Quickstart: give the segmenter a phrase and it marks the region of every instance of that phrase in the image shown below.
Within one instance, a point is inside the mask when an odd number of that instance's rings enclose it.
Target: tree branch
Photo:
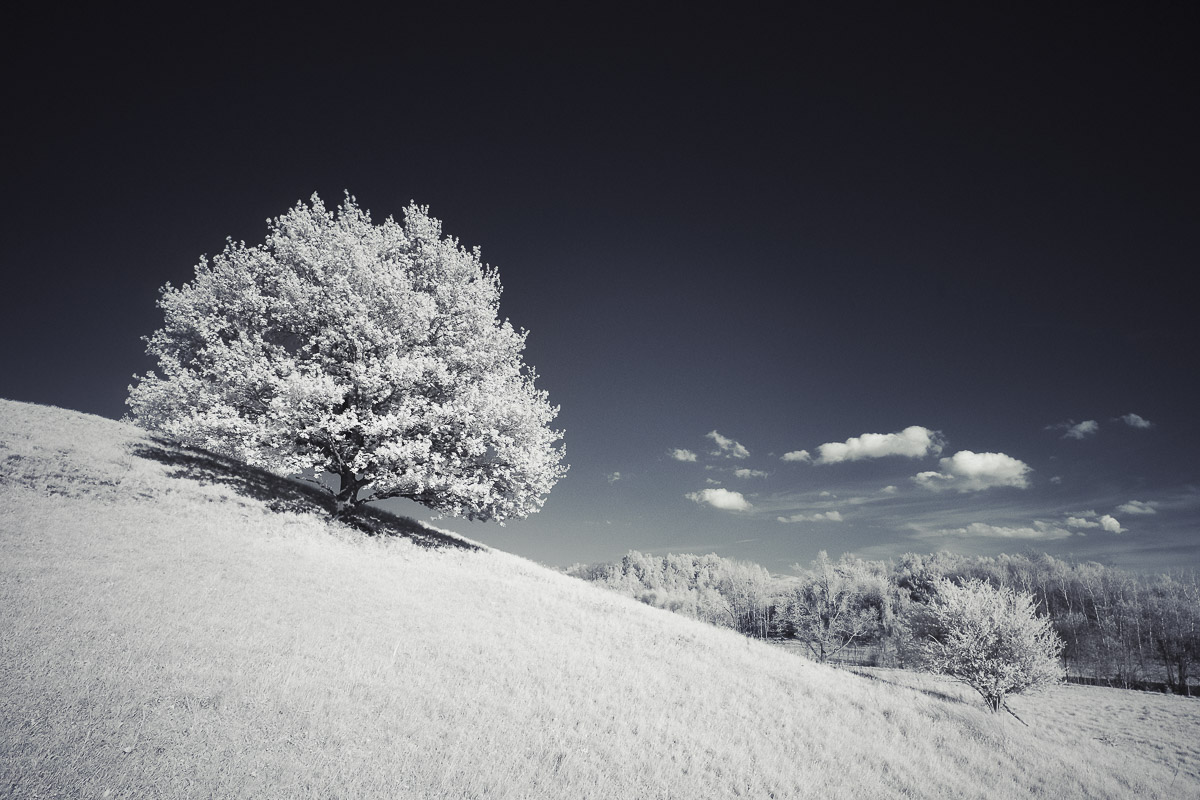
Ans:
[[[1008,706],[1007,701],[1002,704],[1003,708],[1023,725],[1029,727],[1028,723],[1023,720]]]

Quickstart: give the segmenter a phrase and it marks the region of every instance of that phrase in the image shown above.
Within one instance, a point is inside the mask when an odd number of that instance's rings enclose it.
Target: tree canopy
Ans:
[[[228,239],[223,252],[196,265],[195,278],[182,287],[164,286],[158,303],[166,324],[147,339],[147,353],[157,358],[159,370],[135,379],[127,401],[133,421],[197,446],[290,476],[313,470],[336,474],[339,513],[365,500],[406,497],[439,512],[480,520],[522,517],[541,508],[546,495],[565,472],[562,432],[550,427],[558,412],[523,361],[526,334],[498,316],[501,287],[497,270],[481,262],[480,249],[464,249],[423,206],[409,204],[400,223],[389,217],[377,226],[349,194],[335,213],[315,195],[269,222],[265,243],[254,247]]]
[[[804,642],[810,654],[820,662],[825,662],[858,639],[865,639],[881,625],[879,611],[865,602],[862,587],[867,577],[863,567],[845,558],[838,563],[831,562],[826,551],[821,551],[809,570],[795,564],[793,568],[800,573],[800,581],[787,595],[787,615],[794,628],[796,638]]]
[[[1006,587],[995,588],[977,579],[958,585],[944,579],[939,582],[937,597],[929,607],[931,636],[926,646],[927,665],[932,671],[952,676],[978,691],[992,711],[1002,708],[1006,696],[1060,682],[1064,673],[1059,657],[1064,645],[1054,630],[1050,618],[1037,615],[1032,595]]]

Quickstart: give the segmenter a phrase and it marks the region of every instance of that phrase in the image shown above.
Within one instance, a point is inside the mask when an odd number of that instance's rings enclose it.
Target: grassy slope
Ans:
[[[0,402],[0,796],[205,797],[687,798],[756,797],[1200,797],[1200,753],[1168,735],[1142,746],[1118,737],[1141,717],[1171,719],[1183,731],[1198,729],[1200,702],[1138,694],[1098,716],[1100,690],[1072,687],[1055,690],[1053,703],[1020,697],[1013,705],[1031,728],[924,685],[909,688],[812,664],[789,653],[650,608],[506,554],[483,549],[421,547],[412,540],[438,537],[407,522],[407,536],[370,538],[269,499],[261,482],[188,468],[184,459],[156,458],[146,434],[118,423],[62,410]]]

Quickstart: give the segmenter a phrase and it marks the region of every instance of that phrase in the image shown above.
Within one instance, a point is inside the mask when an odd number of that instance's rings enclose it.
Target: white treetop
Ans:
[[[479,249],[465,250],[423,206],[408,205],[401,224],[390,218],[376,226],[350,195],[334,213],[314,193],[309,206],[301,203],[272,221],[264,245],[252,247],[228,239],[224,252],[197,265],[195,279],[180,288],[164,285],[158,305],[165,313],[165,326],[147,338],[147,352],[158,359],[159,370],[138,378],[127,401],[134,421],[197,446],[290,476],[320,469],[340,476],[339,511],[362,501],[404,496],[443,513],[481,520],[523,517],[537,510],[565,470],[560,432],[549,427],[557,412],[522,361],[526,333],[497,317],[501,287],[496,270],[482,263]]]
[[[925,645],[927,664],[932,671],[951,676],[977,690],[992,711],[1002,708],[1006,696],[1061,682],[1064,672],[1059,657],[1064,645],[1055,632],[1049,618],[1037,615],[1033,597],[1006,587],[996,589],[977,579],[959,586],[943,578],[939,583],[937,597],[930,607],[933,636]]]

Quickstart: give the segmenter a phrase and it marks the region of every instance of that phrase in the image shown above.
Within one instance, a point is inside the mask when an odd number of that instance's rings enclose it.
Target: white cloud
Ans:
[[[1068,527],[1079,528],[1100,528],[1111,533],[1123,533],[1126,529],[1122,528],[1118,520],[1107,514],[1099,515],[1093,510],[1088,510],[1068,517],[1065,523]]]
[[[1136,500],[1132,500],[1117,507],[1117,511],[1121,513],[1133,515],[1152,515],[1157,513],[1157,503],[1153,502],[1145,502]]]
[[[752,506],[740,492],[728,490],[723,488],[708,488],[697,492],[687,493],[685,497],[699,504],[706,504],[718,509],[732,511],[742,511],[749,510]]]
[[[670,451],[669,452],[670,457],[677,461],[686,462],[697,462],[697,454],[687,449],[677,448]]]
[[[721,435],[715,429],[705,436],[712,439],[716,445],[718,449],[711,454],[716,455],[722,455],[735,458],[742,459],[749,457],[750,453],[745,447],[738,442]]]
[[[614,483],[621,480],[621,474],[619,471],[615,471],[610,473],[607,478],[609,483]]]
[[[815,463],[828,464],[897,455],[909,457],[919,457],[929,454],[940,454],[942,447],[942,441],[939,433],[920,426],[911,426],[900,432],[886,434],[866,433],[840,443],[836,442],[826,443],[819,446],[820,456]]]
[[[1153,423],[1146,419],[1135,413],[1129,413],[1118,418],[1131,427],[1142,429],[1147,429],[1153,427]]]
[[[761,470],[742,468],[734,470],[734,475],[740,478],[746,479],[753,478],[765,478],[769,476],[768,472]]]
[[[1069,421],[1046,426],[1046,430],[1066,430],[1061,438],[1068,439],[1081,440],[1090,435],[1094,435],[1098,430],[1099,426],[1097,421],[1093,420],[1087,420],[1077,423],[1070,419]]]
[[[784,523],[813,522],[819,521],[842,522],[844,519],[840,512],[835,510],[831,511],[811,514],[804,514],[800,513],[787,516],[781,516],[777,517],[777,521]]]
[[[706,483],[717,486],[721,485],[722,482],[720,480],[716,480],[712,478],[706,478]]]
[[[1050,484],[1058,485],[1062,483],[1062,476],[1052,476],[1049,480]]]
[[[1027,475],[1032,469],[1020,460],[1002,453],[976,453],[965,449],[939,461],[940,472],[928,471],[920,473],[912,478],[915,483],[929,490],[953,489],[960,492],[977,491],[1000,486],[1028,488]]]
[[[797,450],[788,452],[781,456],[781,460],[787,462],[811,462],[812,458],[807,450]]]
[[[1035,521],[1032,526],[1017,527],[1009,526],[998,526],[979,522],[975,522],[961,528],[937,530],[936,534],[946,536],[959,536],[973,538],[1038,539],[1047,540],[1061,539],[1072,536],[1071,532],[1050,524],[1040,521]]]
[[[1071,426],[1066,431],[1063,438],[1068,438],[1080,440],[1089,435],[1094,435],[1098,430],[1099,424],[1094,420],[1086,420]]]
[[[894,485],[890,485],[883,487],[880,491],[880,493],[889,495],[893,495],[899,492],[898,488]]]

